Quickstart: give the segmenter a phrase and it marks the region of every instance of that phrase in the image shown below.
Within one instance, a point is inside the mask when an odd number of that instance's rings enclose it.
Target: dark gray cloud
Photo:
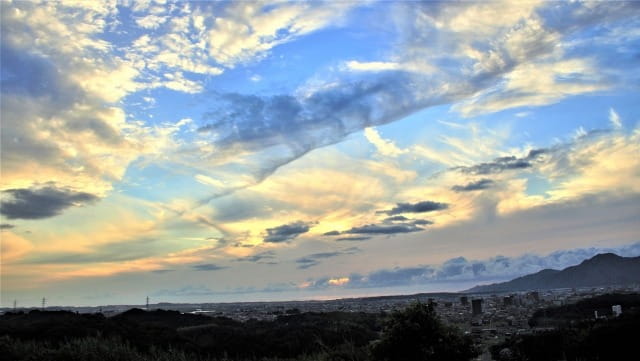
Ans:
[[[412,219],[411,224],[416,225],[429,225],[433,224],[433,222],[428,220],[416,219],[418,220],[413,220]]]
[[[315,253],[296,259],[296,263],[298,264],[297,268],[302,269],[306,269],[317,265],[324,259],[331,258],[343,255],[357,253],[361,251],[359,248],[355,247],[345,249],[336,251]]]
[[[2,192],[3,196],[0,205],[0,213],[9,219],[39,219],[52,217],[61,214],[65,209],[76,206],[80,206],[96,202],[99,198],[92,194],[84,192],[78,192],[64,188],[57,188],[54,186],[50,185],[42,188],[14,189],[6,190]]]
[[[15,227],[16,226],[12,224],[2,223],[4,224],[0,224],[0,230],[11,229]]]
[[[467,167],[463,166],[451,168],[457,170],[464,173],[479,175],[485,175],[501,173],[510,170],[517,170],[530,168],[539,160],[542,155],[554,152],[550,149],[540,148],[542,149],[533,149],[524,157],[519,158],[514,156],[508,156],[496,158],[491,162],[482,163]]]
[[[228,268],[227,267],[214,264],[199,264],[197,265],[193,265],[192,268],[197,271],[215,271],[220,270]]]
[[[447,209],[449,204],[431,201],[423,201],[416,203],[397,203],[396,207],[389,210],[378,211],[377,213],[382,213],[390,215],[396,215],[404,213],[422,213],[435,211]]]
[[[393,234],[404,233],[417,232],[425,229],[412,224],[394,224],[392,225],[378,224],[363,225],[365,226],[354,227],[342,233],[353,234]]]
[[[410,219],[406,217],[401,215],[399,215],[395,216],[389,217],[383,220],[383,222],[387,223],[390,222],[407,221]]]
[[[339,237],[341,238],[337,238],[336,241],[364,241],[369,239],[372,237]]]
[[[263,240],[264,242],[275,243],[283,242],[288,241],[295,238],[301,234],[308,232],[310,229],[310,223],[299,221],[293,223],[266,229],[267,235]]]
[[[397,286],[406,285],[425,282],[431,278],[434,272],[433,268],[429,266],[420,266],[416,267],[399,267],[392,269],[385,269],[372,272],[365,276],[353,275],[349,278],[351,279],[350,286],[357,288]]]
[[[398,221],[400,224],[411,225],[428,225],[433,224],[433,222],[428,220],[418,219],[411,219],[404,216],[398,215],[399,216],[395,216],[389,217],[383,220],[383,223],[392,224],[398,224]]]
[[[454,185],[451,189],[456,192],[467,192],[487,189],[493,187],[495,183],[493,180],[485,178],[477,181],[468,183],[465,185]]]
[[[157,269],[159,270],[155,270],[151,271],[152,273],[161,274],[167,273],[175,271],[174,269]]]
[[[414,220],[403,216],[395,216],[384,219],[380,224],[369,224],[361,226],[353,227],[350,229],[342,232],[336,231],[325,232],[324,235],[333,236],[354,234],[359,235],[373,235],[406,233],[417,232],[425,229],[419,226],[423,226],[433,224],[431,221],[418,219]],[[335,239],[338,241],[362,241],[370,239],[370,236],[356,236],[354,237],[343,237]],[[385,213],[389,211],[380,211],[377,213]]]
[[[236,259],[236,261],[244,261],[258,263],[263,263],[272,264],[275,262],[270,261],[266,262],[262,262],[265,260],[271,260],[275,259],[275,252],[273,251],[265,251],[263,252],[257,253],[253,255],[240,258]]]

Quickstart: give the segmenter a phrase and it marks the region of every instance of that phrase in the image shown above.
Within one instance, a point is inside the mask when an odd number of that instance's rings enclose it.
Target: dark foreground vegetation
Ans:
[[[506,361],[524,360],[533,361],[563,360],[567,361],[614,360],[637,360],[640,325],[640,294],[610,294],[583,300],[574,304],[548,308],[536,311],[528,323],[534,327],[550,328],[550,330],[531,335],[519,335],[491,348],[493,360]],[[622,305],[623,314],[614,318],[611,305]],[[603,318],[595,319],[594,310]]]
[[[213,317],[160,310],[150,312],[134,309],[109,318],[99,314],[80,314],[64,311],[38,311],[10,313],[0,316],[0,360],[23,361],[49,360],[58,361],[166,361],[186,360],[205,361],[277,361],[411,361],[455,361],[470,360],[479,355],[479,347],[459,330],[443,324],[429,305],[416,303],[404,310],[390,314],[353,313],[345,312],[283,314],[273,321],[252,320],[241,322],[223,317]],[[494,360],[505,361],[525,360],[532,361],[635,360],[637,355],[637,339],[640,328],[640,295],[606,295],[583,300],[575,304],[543,309],[536,312],[529,322],[533,328],[544,331],[526,335],[517,335],[490,348]],[[615,304],[622,305],[623,313],[618,318],[612,315],[610,306]],[[594,311],[607,318],[594,319]]]
[[[478,354],[473,343],[458,330],[444,325],[429,305],[416,303],[405,310],[388,315],[384,314],[350,313],[341,312],[289,314],[280,316],[275,321],[256,321],[239,322],[225,317],[212,317],[160,310],[148,312],[138,309],[133,309],[109,319],[100,314],[78,314],[64,311],[50,312],[9,313],[0,317],[0,359],[13,360],[73,360],[83,361],[102,360],[125,361],[168,360],[381,360],[469,360]]]

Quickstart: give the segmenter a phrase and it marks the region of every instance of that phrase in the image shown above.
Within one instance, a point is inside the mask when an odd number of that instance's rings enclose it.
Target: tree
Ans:
[[[478,352],[470,338],[465,336],[456,328],[445,325],[438,319],[432,306],[418,302],[404,309],[393,313],[387,323],[382,337],[372,348],[373,360],[380,361],[465,361],[477,356]]]

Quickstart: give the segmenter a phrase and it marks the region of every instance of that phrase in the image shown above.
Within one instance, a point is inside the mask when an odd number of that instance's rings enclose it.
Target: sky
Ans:
[[[563,269],[605,251],[629,257],[640,253],[640,1],[329,1],[325,2],[17,1],[1,1],[1,305],[37,306],[45,296],[49,305],[143,304],[147,295],[151,302],[214,302],[313,299],[461,290],[480,284],[507,280],[547,268]]]

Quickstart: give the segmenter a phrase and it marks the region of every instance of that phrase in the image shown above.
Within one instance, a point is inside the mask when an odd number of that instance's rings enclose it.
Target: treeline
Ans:
[[[539,361],[559,360],[568,361],[613,360],[635,360],[638,354],[637,348],[638,332],[640,328],[640,294],[610,294],[582,300],[574,304],[548,308],[537,311],[528,322],[533,326],[554,326],[558,328],[530,335],[518,335],[490,348],[493,360],[504,361],[514,361],[518,360]],[[611,305],[622,305],[623,314],[618,317],[612,316]],[[595,319],[594,310],[606,318]]]
[[[0,358],[19,361],[24,360],[116,360],[120,361],[139,360],[296,360],[395,360],[469,360],[478,354],[470,339],[462,335],[459,330],[444,325],[429,305],[417,303],[404,310],[390,314],[332,312],[328,313],[306,313],[282,315],[273,321],[252,320],[241,322],[223,317],[213,317],[160,310],[147,312],[137,308],[109,318],[99,314],[79,314],[63,311],[49,312],[9,313],[0,317]]]

